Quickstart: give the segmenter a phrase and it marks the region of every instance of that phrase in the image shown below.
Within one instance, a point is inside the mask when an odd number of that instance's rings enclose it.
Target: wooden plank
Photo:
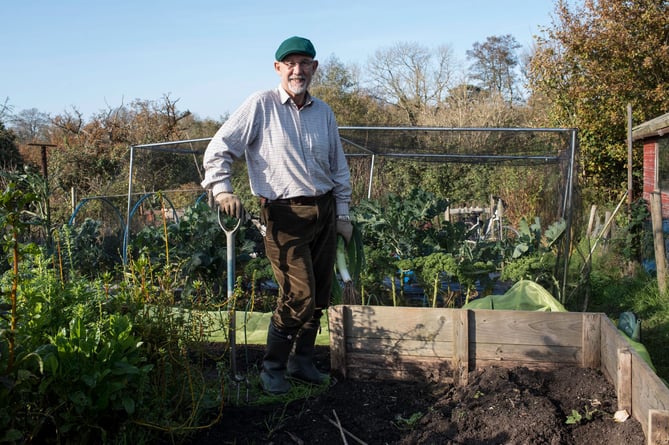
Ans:
[[[347,370],[349,378],[362,378],[368,380],[402,380],[415,381],[426,380],[432,382],[439,382],[452,381],[453,370],[450,361],[429,359],[418,357],[388,356],[383,356],[376,354],[349,353]]]
[[[648,445],[665,445],[669,444],[669,411],[651,409],[649,412],[649,418],[647,440]]]
[[[453,358],[453,342],[427,342],[423,340],[411,340],[409,339],[401,340],[385,338],[348,338],[346,344],[346,350],[349,353],[375,353],[383,355],[393,355],[422,356],[448,360]]]
[[[443,319],[435,320],[428,326],[424,325],[417,325],[410,327],[403,325],[397,325],[393,327],[386,325],[378,325],[373,332],[369,332],[369,328],[356,325],[350,328],[347,323],[346,338],[357,338],[370,339],[374,338],[381,339],[388,339],[399,342],[405,340],[419,340],[425,342],[445,342],[452,341],[452,332],[445,333],[446,329],[451,329],[450,324],[446,325]]]
[[[663,294],[667,289],[667,275],[666,256],[664,240],[664,236],[662,222],[662,209],[661,194],[658,192],[653,192],[650,196],[651,219],[653,235],[656,266],[656,274],[659,291]]]
[[[600,356],[601,352],[601,330],[600,326],[601,314],[593,313],[583,313],[582,328],[582,362],[580,366],[595,369],[600,367],[601,360]]]
[[[479,343],[520,344],[537,345],[569,346],[582,347],[582,317],[581,313],[492,310],[476,310],[473,317],[475,334],[470,341]]]
[[[477,362],[477,369],[480,369],[488,367],[493,367],[511,369],[511,368],[522,367],[533,370],[551,370],[564,367],[573,367],[573,365],[567,365],[558,363],[551,361],[543,361],[529,362],[522,360],[510,360],[504,361],[482,360]]]
[[[357,339],[353,342],[349,341],[346,346],[347,356],[354,354],[362,354],[398,357],[419,357],[429,361],[437,362],[447,360],[453,361],[453,368],[468,372],[471,368],[480,367],[481,362],[492,363],[504,362],[529,363],[551,361],[560,366],[579,366],[582,362],[580,348],[573,347],[512,345],[496,344],[477,344],[473,346],[469,353],[462,355],[460,359],[456,361],[453,343],[437,343],[428,348],[420,347],[419,343],[415,349],[402,349],[384,345],[384,340],[378,339],[372,339],[365,342],[363,339]],[[458,367],[459,362],[463,364],[462,368]]]
[[[665,384],[639,355],[636,351],[630,349],[632,361],[632,371],[630,380],[632,388],[632,408],[631,415],[640,422],[647,437],[648,437],[649,411],[653,409],[669,411],[669,390]]]
[[[349,374],[348,378],[353,380],[374,381],[403,381],[407,382],[424,381],[432,383],[445,384],[454,384],[452,374],[445,374],[437,379],[433,378],[432,369],[421,368],[417,371],[414,369],[406,369],[384,368],[375,369],[361,368],[352,368],[348,372]]]
[[[469,361],[469,310],[459,310],[453,313],[453,358],[453,379],[456,385],[465,386],[468,384]]]
[[[586,236],[589,238],[592,236],[596,214],[597,207],[596,205],[592,205],[591,207],[588,225],[587,228]]]
[[[601,326],[601,343],[600,347],[601,351],[600,355],[601,359],[601,363],[600,368],[605,375],[613,384],[617,390],[619,383],[617,373],[617,351],[622,348],[629,347],[621,337],[617,329],[608,317],[602,317]]]
[[[630,351],[628,348],[620,348],[617,353],[617,381],[619,382],[616,388],[616,393],[618,406],[618,410],[624,410],[631,414],[632,412],[632,359]]]
[[[409,338],[428,342],[447,341],[452,341],[452,309],[446,309],[403,307],[365,306],[346,306],[350,311],[352,324],[346,324],[346,338],[387,338],[400,340]]]
[[[617,397],[626,405],[631,405],[630,415],[638,421],[644,430],[644,434],[648,437],[649,413],[651,409],[669,410],[669,389],[650,367],[630,345],[608,317],[603,317],[601,322],[602,334],[602,343],[601,350],[602,364],[600,368],[611,381],[616,389]],[[618,354],[619,349],[629,351],[622,359]],[[629,372],[624,369],[619,374],[618,366],[631,368]],[[630,365],[618,363],[622,360],[630,360]],[[629,401],[624,400],[631,397]]]
[[[336,373],[345,378],[347,377],[346,368],[346,339],[345,332],[347,331],[346,326],[346,322],[350,322],[350,317],[345,317],[344,314],[348,309],[344,306],[333,306],[328,309],[328,318],[329,322],[328,327],[330,334],[330,352],[331,370]]]
[[[518,345],[499,343],[489,344],[477,343],[471,346],[470,353],[470,362],[473,362],[475,367],[480,367],[482,362],[490,363],[507,361],[531,363],[536,362],[553,362],[557,365],[574,366],[580,366],[582,361],[581,356],[581,348],[572,346],[530,345]]]

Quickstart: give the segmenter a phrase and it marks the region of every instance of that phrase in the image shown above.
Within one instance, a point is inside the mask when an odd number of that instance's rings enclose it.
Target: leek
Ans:
[[[347,252],[344,240],[342,236],[338,236],[336,255],[336,267],[343,282],[345,283],[352,282],[352,278],[348,269],[347,260]]]
[[[339,273],[340,277],[344,284],[343,295],[343,304],[355,305],[360,304],[361,299],[356,289],[350,272],[349,272],[347,260],[348,256],[348,251],[342,236],[338,236],[336,254],[336,268]]]

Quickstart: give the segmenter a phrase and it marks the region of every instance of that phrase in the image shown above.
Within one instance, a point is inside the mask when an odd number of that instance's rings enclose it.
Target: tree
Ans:
[[[380,125],[385,123],[384,119],[385,113],[380,112],[381,105],[371,97],[361,86],[358,76],[358,69],[354,66],[347,66],[334,55],[320,64],[315,74],[310,92],[315,96],[325,101],[333,110],[339,125]]]
[[[438,47],[434,52],[418,43],[400,42],[388,48],[377,50],[368,63],[368,71],[374,92],[379,99],[394,106],[403,113],[406,124],[413,126],[419,125],[423,114],[430,113],[442,103],[446,97],[455,67],[452,60],[452,51],[450,47],[445,45]]]
[[[641,122],[665,113],[669,108],[669,27],[667,23],[668,3],[664,0],[638,0],[634,1],[606,0],[586,0],[582,6],[570,8],[570,1],[560,0],[556,3],[554,24],[545,30],[546,36],[537,39],[536,52],[531,56],[528,74],[531,93],[548,104],[547,125],[578,128],[580,136],[582,181],[591,189],[593,195],[614,200],[621,190],[626,188],[627,157],[626,136],[626,104],[631,103],[635,122]],[[641,159],[634,160],[640,166]]]
[[[23,165],[23,161],[16,144],[16,136],[12,131],[7,129],[2,121],[0,121],[0,157],[1,161],[0,165],[0,169],[5,170],[15,170]]]
[[[65,202],[73,188],[80,196],[103,195],[120,195],[127,191],[129,168],[128,150],[130,145],[171,141],[188,138],[187,129],[192,116],[188,111],[178,111],[177,101],[165,96],[159,101],[135,100],[129,105],[122,105],[102,110],[92,117],[91,121],[86,121],[76,109],[53,118],[51,138],[59,146],[50,152],[50,165],[51,177],[57,186],[53,190],[52,203]],[[197,169],[193,157],[162,151],[149,152],[140,149],[136,154],[133,176],[137,190],[150,191],[164,190],[183,184],[182,179],[188,177],[197,177]]]
[[[9,101],[9,97],[6,97],[3,102],[3,103],[0,104],[0,122],[4,122],[6,121],[6,117],[10,114],[13,108],[10,104]]]
[[[471,78],[479,82],[479,86],[492,94],[499,94],[511,104],[518,96],[516,89],[517,76],[516,71],[519,61],[516,52],[521,46],[511,34],[500,36],[493,36],[487,37],[484,43],[475,42],[471,50],[466,51],[468,59],[473,60],[470,70]]]
[[[48,130],[50,122],[50,118],[48,114],[40,111],[34,107],[30,109],[22,110],[11,118],[12,128],[16,134],[17,138],[20,143],[41,142],[48,140]]]

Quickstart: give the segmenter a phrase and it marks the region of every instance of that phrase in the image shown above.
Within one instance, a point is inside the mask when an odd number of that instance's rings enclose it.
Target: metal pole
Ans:
[[[577,130],[572,128],[571,137],[571,151],[569,169],[567,179],[565,198],[563,206],[563,216],[566,220],[564,254],[564,263],[561,296],[562,303],[564,303],[566,299],[566,294],[569,263],[569,256],[571,240],[572,212],[573,213],[572,199],[574,175],[577,141]]]
[[[55,147],[58,145],[45,143],[29,143],[28,146],[33,146],[40,147],[41,153],[42,172],[45,184],[45,189],[44,189],[46,229],[45,237],[49,246],[52,244],[51,231],[51,222],[50,199],[50,194],[48,170],[47,155],[47,147]]]
[[[50,201],[49,182],[47,162],[47,145],[41,145],[41,151],[42,165],[43,175],[45,183],[45,197],[46,229],[46,237],[48,245],[51,246],[52,245],[51,238],[51,220]]]
[[[133,190],[133,179],[134,157],[134,149],[135,147],[131,144],[130,149],[129,177],[128,184],[127,211],[126,218],[126,226],[124,232],[123,247],[123,251],[122,256],[124,264],[127,264],[127,252],[129,240],[130,224],[131,213],[132,205],[131,199]]]
[[[627,109],[627,122],[628,132],[627,136],[628,154],[628,194],[627,198],[628,208],[628,215],[630,215],[631,220],[631,210],[632,200],[633,174],[632,167],[633,155],[632,148],[633,144],[632,133],[632,105],[628,102]]]
[[[375,156],[376,155],[372,154],[371,161],[369,177],[368,190],[367,199],[371,199],[372,186],[374,170],[375,160]]]
[[[71,189],[71,213],[73,216],[76,209],[77,200],[76,202],[76,191],[74,186],[72,186]],[[70,223],[74,224],[76,223],[76,219],[72,218]]]

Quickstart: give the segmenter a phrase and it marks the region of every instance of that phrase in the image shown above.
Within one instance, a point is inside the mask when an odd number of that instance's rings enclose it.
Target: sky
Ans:
[[[399,42],[413,42],[432,49],[449,44],[456,60],[467,66],[466,52],[475,42],[484,43],[487,37],[510,34],[526,49],[530,48],[534,37],[552,24],[555,0],[342,0],[299,2],[281,2],[266,0],[115,0],[23,0],[4,2],[1,11],[0,39],[5,49],[0,60],[0,104],[7,102],[14,113],[33,108],[53,116],[77,109],[87,120],[98,112],[129,104],[136,99],[158,101],[168,95],[180,111],[189,110],[200,118],[218,119],[233,111],[254,91],[277,87],[279,79],[273,68],[274,52],[284,39],[294,35],[305,36],[313,42],[321,63],[333,57],[346,64],[354,64],[362,68],[375,51],[389,48]]]

